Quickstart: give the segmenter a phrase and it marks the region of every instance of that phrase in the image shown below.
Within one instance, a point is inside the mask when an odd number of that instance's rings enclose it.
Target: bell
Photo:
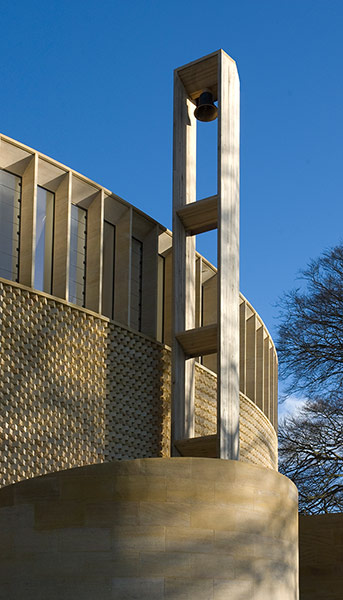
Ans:
[[[213,94],[208,88],[202,91],[200,96],[197,100],[197,107],[194,112],[195,117],[200,121],[204,122],[208,122],[212,121],[216,119],[218,114],[218,110],[213,101]]]

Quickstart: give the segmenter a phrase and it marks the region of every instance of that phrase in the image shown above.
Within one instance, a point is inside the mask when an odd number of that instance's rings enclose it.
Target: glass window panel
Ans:
[[[20,223],[21,178],[3,170],[0,170],[0,276],[11,280],[18,281],[19,269],[19,247]]]
[[[131,276],[131,282],[130,325],[135,329],[141,332],[141,316],[142,294],[142,266],[143,244],[138,240],[132,237]]]
[[[103,276],[102,299],[102,314],[110,318],[114,318],[114,280],[115,258],[115,226],[105,220],[104,224],[103,243]]]
[[[38,186],[37,191],[36,218],[36,235],[35,258],[35,270],[34,287],[39,290],[49,293],[52,291],[52,276],[53,254],[54,217],[54,194],[46,189]]]
[[[71,212],[70,247],[69,281],[69,301],[81,306],[85,306],[85,287],[86,265],[86,240],[87,218],[87,211],[75,205],[71,205]]]
[[[163,342],[164,334],[164,297],[165,275],[165,261],[164,256],[158,255],[158,271],[157,294],[157,334],[156,336],[158,341]]]

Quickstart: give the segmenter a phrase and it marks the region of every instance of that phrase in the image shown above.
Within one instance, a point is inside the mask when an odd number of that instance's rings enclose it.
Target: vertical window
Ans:
[[[156,336],[158,341],[163,342],[164,334],[164,296],[165,274],[165,261],[164,256],[158,255],[158,273],[157,296],[157,334]]]
[[[130,322],[131,327],[141,332],[141,316],[142,294],[142,266],[143,244],[139,240],[132,238],[131,279],[131,299]]]
[[[115,229],[114,225],[106,221],[104,222],[103,245],[103,275],[102,298],[102,314],[112,319],[114,318],[114,280],[115,258]]]
[[[18,281],[19,275],[19,246],[20,224],[21,179],[22,178],[0,169],[0,276],[7,279]]]
[[[86,266],[86,240],[87,218],[87,211],[75,205],[71,205],[71,219],[70,242],[70,254],[69,277],[69,301],[80,306],[85,306],[85,288]]]
[[[43,188],[38,186],[37,191],[36,218],[36,233],[35,256],[35,268],[34,287],[39,290],[49,293],[53,292],[52,291],[53,239],[54,235],[54,205],[55,201],[54,194]]]

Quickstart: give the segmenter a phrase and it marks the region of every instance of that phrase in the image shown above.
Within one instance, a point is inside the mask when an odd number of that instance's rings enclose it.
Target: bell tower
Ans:
[[[171,456],[210,456],[225,459],[239,460],[239,175],[239,139],[240,103],[239,80],[236,64],[222,49],[177,69],[174,73],[174,130],[173,153],[173,337],[172,360],[172,427]],[[217,228],[218,243],[217,306],[217,324],[195,327],[195,236]],[[194,381],[195,357],[206,355],[217,352],[217,435],[194,439]],[[213,196],[196,200],[196,138],[197,120],[211,121],[218,118],[218,151],[217,188]]]

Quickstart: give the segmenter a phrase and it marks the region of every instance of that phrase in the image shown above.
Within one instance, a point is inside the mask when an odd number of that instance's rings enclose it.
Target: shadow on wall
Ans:
[[[181,600],[190,598],[198,600],[297,600],[297,493],[292,483],[274,471],[237,462],[212,459],[173,458],[125,461],[91,466],[58,473],[20,483],[0,490],[0,526],[3,536],[0,566],[3,593],[14,600],[24,597],[28,600],[45,597],[79,600],[110,600],[128,598],[135,600]]]

